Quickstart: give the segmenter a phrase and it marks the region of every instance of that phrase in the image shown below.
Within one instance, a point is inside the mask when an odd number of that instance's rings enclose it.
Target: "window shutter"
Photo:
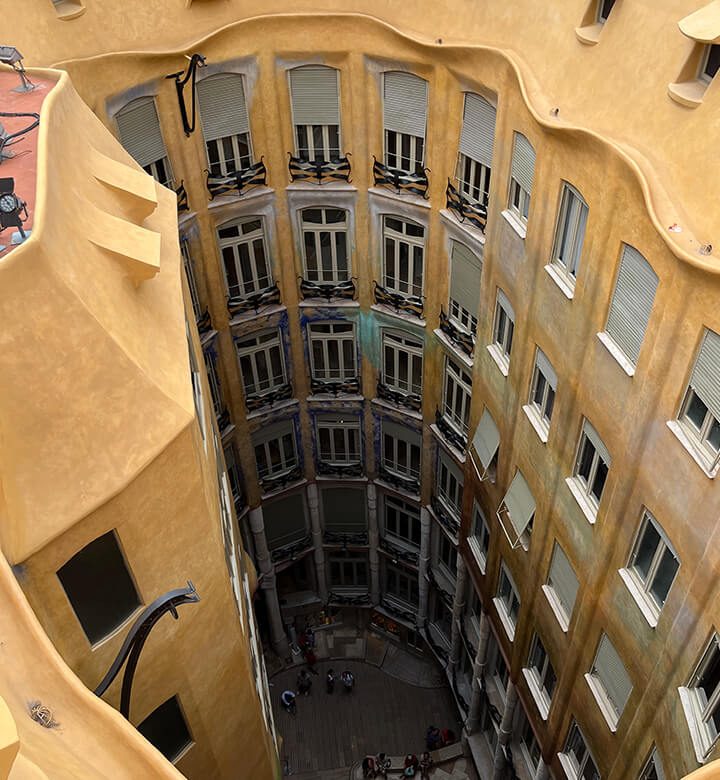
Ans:
[[[486,166],[491,168],[494,140],[496,116],[496,109],[482,97],[466,92],[464,107],[462,131],[460,141],[460,152],[465,155]]]
[[[253,436],[253,446],[280,438],[288,433],[294,435],[294,428],[292,420],[285,420],[271,425],[265,426],[258,430]]]
[[[509,300],[502,290],[498,288],[497,295],[497,301],[502,307],[514,324],[515,321],[515,315],[514,310]]]
[[[463,473],[455,464],[451,457],[447,455],[441,450],[439,452],[440,460],[442,463],[453,476],[461,488],[464,482]]]
[[[452,241],[451,266],[450,297],[458,303],[473,316],[477,315],[480,296],[480,285],[482,269],[482,264],[478,257],[464,245],[458,242]]]
[[[716,419],[720,420],[720,335],[711,330],[706,330],[702,345],[695,364],[690,382],[691,387],[706,405]]]
[[[563,606],[569,619],[572,614],[578,591],[579,583],[572,566],[562,548],[556,543],[554,548],[548,580],[548,584],[552,587]]]
[[[117,113],[115,117],[121,142],[124,147],[140,166],[144,167],[167,156],[167,152],[162,137],[154,97],[142,97],[130,102]]]
[[[220,73],[206,78],[199,82],[196,88],[205,142],[230,136],[249,133],[249,123],[242,78],[240,74]]]
[[[596,450],[609,469],[611,462],[610,455],[608,451],[597,432],[588,420],[586,419],[583,426],[583,430],[594,446]]]
[[[615,707],[619,715],[622,713],[631,693],[633,686],[622,661],[606,634],[603,634],[599,645],[595,662],[595,670],[602,683],[609,698]]]
[[[518,469],[503,500],[512,524],[519,538],[525,531],[535,511],[536,506],[534,498],[527,483],[520,470]]]
[[[545,377],[548,383],[553,390],[557,390],[557,376],[550,362],[544,353],[538,348],[536,352],[536,364]]]
[[[392,71],[384,73],[384,125],[385,129],[420,137],[424,138],[426,126],[427,96],[427,82],[413,74]]]
[[[535,158],[535,152],[532,146],[526,137],[520,133],[514,132],[514,142],[511,174],[526,192],[531,193],[534,176]]]
[[[487,469],[492,461],[499,447],[500,439],[500,434],[492,417],[487,408],[484,411],[472,440],[472,446],[475,450],[484,468]]]
[[[612,300],[606,328],[607,333],[633,363],[637,362],[646,328],[648,323],[658,283],[658,277],[643,256],[634,248],[625,244],[623,254]]]
[[[384,419],[382,422],[382,429],[383,433],[391,436],[396,439],[407,442],[421,448],[421,437],[419,432],[390,420]]]
[[[265,503],[263,507],[263,516],[266,536],[270,547],[289,543],[305,536],[306,524],[302,493],[297,493],[271,502]]]
[[[322,66],[303,66],[289,71],[293,119],[294,125],[340,125],[338,78],[338,71],[333,68]]]

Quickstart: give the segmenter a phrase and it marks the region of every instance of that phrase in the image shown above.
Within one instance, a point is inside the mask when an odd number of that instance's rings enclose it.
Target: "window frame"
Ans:
[[[425,276],[426,226],[414,220],[391,214],[382,214],[382,269],[383,287],[390,291],[403,296],[423,297]],[[406,265],[407,269],[406,279],[401,278],[402,254],[402,247],[406,247],[407,255]],[[408,224],[422,230],[422,236],[414,236],[407,233]],[[389,242],[393,247],[392,265],[393,275],[388,274],[390,257],[388,247]],[[388,225],[388,219],[401,223],[403,229],[399,230]],[[419,274],[415,273],[418,260],[418,253],[414,250],[419,250]],[[420,283],[416,284],[415,279],[419,275]]]
[[[715,711],[720,717],[720,681],[716,686],[709,697],[699,683],[713,663],[713,656],[718,655],[716,663],[720,663],[720,636],[714,631],[712,636],[706,644],[699,663],[696,666],[687,684],[679,689],[683,707],[698,761],[704,764],[709,754],[720,739],[720,728],[708,725],[708,721],[712,721]]]
[[[486,573],[487,560],[489,555],[490,535],[490,529],[484,514],[478,502],[474,498],[472,512],[470,533],[467,538],[468,544],[482,574]],[[478,525],[480,526],[478,534]]]
[[[333,320],[331,321],[315,321],[308,323],[307,328],[310,370],[312,379],[323,382],[342,382],[358,378],[358,369],[356,327],[355,323],[344,320]],[[351,343],[351,354],[352,366],[346,366],[346,343]],[[336,344],[337,360],[337,368],[332,367],[332,353],[331,344]],[[316,345],[321,349],[322,361],[316,355]],[[316,329],[328,327],[329,331],[325,333]],[[319,361],[323,363],[322,367],[318,365]]]
[[[382,419],[381,424],[381,462],[384,468],[391,473],[404,479],[411,479],[420,482],[422,463],[422,434],[410,428],[406,429],[410,435],[406,438],[401,438],[386,430],[385,422],[390,422],[396,425],[401,425],[393,421]],[[402,468],[398,458],[402,444],[406,446],[406,468]],[[393,452],[391,453],[392,457],[388,457],[387,438],[391,439]],[[413,450],[417,450],[417,469],[413,468]],[[419,437],[419,442],[411,440],[412,436]]]
[[[328,561],[330,573],[331,591],[336,592],[359,591],[367,591],[370,585],[369,562],[367,553],[337,553],[328,555]],[[333,568],[334,564],[339,567],[342,582],[338,585]],[[346,582],[345,571],[346,566],[351,569],[350,582]],[[361,582],[358,582],[358,572],[361,568],[365,575],[360,577]]]
[[[543,360],[548,362],[548,367],[552,368],[549,360],[539,347],[536,347],[530,386],[528,402],[524,408],[539,437],[543,442],[547,442],[557,395],[557,375],[550,377],[546,376],[542,366]],[[540,388],[540,402],[536,397]]]
[[[720,447],[716,450],[710,442],[710,437],[716,425],[720,429],[720,422],[702,400],[692,386],[689,383],[677,419],[697,450],[699,455],[707,462],[707,466],[710,471],[714,471],[720,462]],[[698,427],[688,414],[688,410],[695,398],[706,408],[702,424]]]
[[[601,779],[600,773],[587,741],[575,718],[573,718],[571,722],[563,751],[557,754],[559,759],[567,777],[571,780],[583,780],[588,763],[592,764],[597,780]],[[568,752],[573,734],[573,730],[577,731],[577,736],[582,743],[584,754],[579,762],[573,750],[572,754]]]
[[[438,450],[436,477],[436,488],[439,499],[447,510],[457,519],[461,518],[464,483],[461,472],[452,461],[452,458],[441,449]],[[462,479],[458,480],[453,468],[457,471]],[[443,471],[447,476],[443,480]],[[456,487],[453,489],[453,482]]]
[[[472,374],[461,363],[446,354],[443,379],[442,411],[443,417],[451,427],[466,438],[469,432],[469,419],[472,396]],[[461,417],[456,413],[459,405]]]
[[[419,605],[419,585],[417,573],[405,567],[386,561],[383,574],[384,595],[397,602],[402,606],[410,608],[409,611],[416,611]],[[403,595],[398,595],[390,590],[388,581],[391,574],[397,578],[398,591]],[[413,597],[416,593],[416,598],[413,602]],[[400,588],[401,582],[405,584]]]
[[[350,213],[348,209],[325,206],[308,206],[298,210],[302,250],[303,270],[306,280],[320,284],[336,284],[347,281],[351,278],[350,243],[349,239],[350,221]],[[338,242],[337,238],[338,234],[343,234],[345,243],[345,268],[341,269],[338,262]],[[311,270],[308,259],[308,237],[312,237],[315,252],[316,268]],[[326,256],[323,251],[323,234],[329,234],[329,250],[330,270],[325,267]],[[327,212],[343,212],[346,218],[341,222],[327,222]],[[311,211],[318,211],[321,215],[321,222],[307,222],[305,215]]]
[[[569,481],[570,485],[574,486],[573,494],[591,523],[595,521],[604,492],[612,461],[604,462],[600,449],[593,440],[593,436],[597,436],[598,442],[602,445],[602,449],[607,450],[602,440],[588,420],[584,418],[573,468],[573,474]],[[593,448],[593,453],[587,478],[580,471],[586,444]],[[601,485],[599,498],[594,492],[600,461],[604,465],[606,472]]]
[[[487,209],[489,201],[489,192],[492,169],[488,166],[459,151],[455,177],[458,184],[458,189],[462,194],[464,198],[475,204],[481,205]]]
[[[289,429],[281,432],[276,436],[269,438],[263,438],[260,442],[252,442],[255,455],[257,472],[260,481],[268,477],[276,477],[290,472],[299,465],[299,456],[296,439],[295,425],[292,419],[278,423],[279,426],[286,422],[289,423]],[[272,467],[272,457],[270,453],[270,446],[272,442],[282,442],[277,451],[280,456],[280,467],[275,471]],[[261,469],[261,463],[257,455],[257,451],[261,446],[264,451],[265,466]],[[292,449],[292,457],[285,449],[285,438],[289,436]]]
[[[317,452],[319,460],[327,464],[340,466],[362,464],[362,441],[360,419],[354,416],[346,420],[333,417],[318,416],[315,420],[315,427],[317,446]],[[327,431],[329,450],[323,450],[322,443],[324,436],[323,431]],[[339,433],[341,441],[337,440]]]
[[[422,395],[422,386],[424,351],[422,341],[417,341],[411,336],[400,332],[382,329],[382,365],[381,376],[383,384],[399,393],[406,395]],[[400,358],[401,354],[407,354],[409,358],[407,365],[407,381],[400,379]],[[393,366],[397,374],[397,378],[389,376],[387,372],[387,349],[393,352]],[[420,385],[416,384],[413,379],[415,364],[419,358],[419,369]]]
[[[588,204],[578,190],[567,181],[563,181],[559,208],[556,223],[551,262],[560,272],[569,284],[574,288],[580,263],[589,213]],[[562,256],[566,249],[570,257],[570,263],[566,262]],[[573,208],[577,203],[577,213],[573,215]],[[572,240],[568,241],[566,237],[569,233]]]
[[[420,508],[400,497],[384,493],[383,500],[383,525],[384,535],[416,549],[420,549],[422,533],[420,514]],[[396,517],[392,524],[394,528],[390,527],[388,520],[388,510],[391,506],[396,515]],[[401,534],[401,526],[403,516],[407,525],[407,535]]]
[[[598,0],[598,3],[596,17],[596,22],[600,24],[605,24],[613,10],[616,0]],[[609,1],[610,7],[605,14],[605,6]]]
[[[226,291],[230,298],[238,297],[244,299],[269,289],[274,285],[271,256],[268,250],[268,243],[264,215],[253,215],[235,219],[217,226],[216,231],[221,258]],[[228,264],[230,260],[225,251],[230,249],[237,285],[231,285],[228,275]],[[248,267],[251,273],[249,279],[244,278],[242,266],[243,260],[241,246],[246,246]],[[260,222],[259,228],[247,234],[243,233],[242,226],[253,222]],[[265,275],[258,274],[259,257],[257,253],[260,246],[262,250],[262,260],[265,265]],[[221,236],[221,231],[238,228],[238,236]],[[237,286],[237,292],[232,292]]]
[[[243,388],[246,398],[254,398],[273,393],[277,389],[285,386],[288,382],[282,335],[280,329],[276,328],[248,334],[234,341],[239,370],[243,384]],[[276,374],[271,371],[267,371],[268,377],[265,381],[259,379],[257,356],[262,353],[264,357],[266,369],[272,366],[273,360],[273,350],[277,350],[282,370],[281,376]],[[244,357],[247,362],[247,368],[252,374],[253,382],[251,391],[246,381],[246,372],[243,362]],[[251,340],[256,341],[253,346],[248,345]],[[268,386],[262,388],[263,383]]]
[[[718,71],[716,70],[715,74],[711,75],[707,73],[707,69],[711,56],[713,48],[717,48],[720,54],[720,44],[715,43],[713,44],[705,44],[701,57],[697,77],[699,81],[706,85],[710,85]]]
[[[384,128],[384,163],[389,168],[411,175],[424,171],[426,145],[424,137],[414,135]]]
[[[492,599],[510,641],[514,640],[521,603],[518,591],[509,569],[503,560],[501,561],[496,596]]]
[[[552,701],[553,693],[557,686],[558,678],[547,650],[538,633],[535,632],[531,641],[527,662],[527,666],[523,668],[523,674],[543,720],[547,720]],[[535,663],[535,657],[538,652],[543,657],[539,668]],[[553,680],[548,691],[547,683],[549,679]]]
[[[508,203],[508,209],[513,215],[525,227],[527,227],[529,214],[529,209],[531,198],[531,193],[527,192],[520,184],[515,177],[511,175],[510,180]]]

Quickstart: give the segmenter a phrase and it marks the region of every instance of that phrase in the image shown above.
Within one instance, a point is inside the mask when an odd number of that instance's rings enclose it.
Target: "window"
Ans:
[[[458,363],[448,356],[445,365],[445,376],[443,402],[443,417],[459,432],[465,437],[467,436],[472,389],[472,379],[470,374]]]
[[[535,634],[531,644],[527,667],[523,669],[523,673],[528,683],[529,688],[537,705],[543,719],[547,719],[552,698],[557,678],[547,652],[539,636]]]
[[[301,210],[301,221],[306,279],[310,281],[324,283],[336,283],[348,280],[350,275],[348,244],[348,212],[342,209],[324,208],[310,208]]]
[[[697,669],[691,678],[687,686],[679,689],[691,736],[699,763],[703,763],[720,735],[720,638],[714,634]]]
[[[425,231],[424,226],[399,218],[387,216],[383,218],[384,264],[383,284],[389,290],[404,295],[422,296],[423,288],[424,239]]]
[[[383,331],[383,369],[382,380],[385,385],[400,393],[420,395],[422,390],[423,344],[419,341],[398,333]]]
[[[339,322],[330,323],[315,323],[308,325],[312,378],[319,381],[340,382],[356,377],[356,361],[355,328],[353,323]]]
[[[417,606],[419,602],[418,577],[417,573],[413,572],[402,567],[387,563],[385,574],[385,585],[387,594],[396,598],[408,605]]]
[[[653,745],[653,749],[638,779],[639,780],[665,780],[665,775],[661,759],[657,749]]]
[[[368,571],[368,560],[366,556],[360,555],[350,555],[339,557],[329,556],[330,570],[330,575],[332,587],[338,589],[367,589],[369,584]]]
[[[224,455],[228,477],[234,501],[236,506],[244,502],[244,498],[243,483],[239,466],[237,460],[235,446],[232,442],[224,448]]]
[[[177,696],[173,696],[157,708],[137,726],[137,730],[170,761],[174,762],[193,742]]]
[[[561,546],[555,541],[547,582],[543,590],[564,632],[568,630],[579,588],[579,582],[572,566]]]
[[[497,517],[513,549],[520,545],[527,551],[529,546],[536,506],[535,500],[522,472],[518,469],[497,511]],[[507,528],[509,519],[511,528]]]
[[[242,75],[231,73],[219,73],[207,77],[197,83],[198,108],[202,126],[211,176],[226,176],[231,173],[249,168],[252,164],[252,150],[243,79]]]
[[[566,775],[571,780],[601,780],[601,776],[586,743],[585,739],[576,722],[573,719],[568,735],[564,751],[558,755]]]
[[[199,296],[195,277],[193,260],[190,251],[188,236],[180,235],[180,246],[185,274],[187,278],[193,312],[196,320],[200,318],[202,314],[202,309]]]
[[[90,643],[95,644],[117,629],[140,606],[141,602],[114,530],[110,531],[86,545],[58,570],[57,575]]]
[[[515,132],[511,170],[510,190],[508,207],[510,211],[520,222],[524,227],[527,223],[531,194],[534,176],[535,158],[535,151],[526,137],[520,133]]]
[[[536,352],[528,405],[523,408],[542,441],[546,442],[548,437],[550,423],[554,406],[557,383],[557,377],[551,363],[542,351],[537,347]]]
[[[338,533],[359,533],[367,531],[367,517],[366,513],[367,501],[366,493],[364,488],[356,488],[344,487],[342,488],[325,488],[321,490],[323,525],[326,531],[330,531]]]
[[[509,670],[502,653],[496,637],[493,631],[491,630],[488,641],[487,664],[489,671],[489,675],[504,700],[506,695],[508,683],[510,679]]]
[[[456,177],[462,194],[472,201],[487,207],[495,131],[496,109],[482,97],[466,92],[464,101],[463,124],[460,142]]]
[[[636,599],[640,598],[642,608],[648,609],[656,622],[680,565],[679,560],[661,527],[649,512],[645,510],[642,524],[625,573],[630,577],[635,587],[631,587],[631,592]]]
[[[560,210],[558,216],[552,259],[552,263],[562,272],[567,281],[574,285],[580,261],[588,214],[588,206],[578,191],[567,183],[563,183]]]
[[[513,641],[520,605],[520,600],[517,589],[505,564],[501,564],[497,595],[493,600],[504,627],[510,640]]]
[[[439,532],[438,555],[438,561],[446,576],[454,583],[456,578],[457,560],[457,552],[453,542],[443,533]]]
[[[154,97],[136,98],[119,110],[115,116],[120,143],[144,170],[164,186],[173,187],[173,178],[165,145],[162,136]]]
[[[471,532],[468,538],[468,543],[482,573],[485,574],[489,548],[490,536],[489,526],[477,502],[474,500],[472,519]]]
[[[294,425],[291,419],[263,428],[253,436],[253,442],[259,477],[262,481],[266,477],[275,476],[292,471],[298,463],[295,441]]]
[[[469,248],[458,242],[452,240],[449,304],[449,318],[457,326],[475,336],[477,331],[477,314],[480,296],[480,288],[482,268],[482,263]]]
[[[298,542],[304,539],[308,535],[305,504],[302,492],[297,492],[287,496],[263,503],[262,508],[265,534],[270,550],[276,550]]]
[[[385,72],[383,76],[384,99],[383,103],[385,154],[385,165],[407,173],[413,173],[423,168],[427,102],[427,82],[412,74],[400,72]]]
[[[706,330],[700,350],[696,359],[686,395],[679,414],[679,418],[683,431],[688,434],[703,462],[711,469],[715,469],[720,459],[720,335],[711,330]]]
[[[190,335],[187,320],[186,322],[186,331],[188,346],[189,363],[193,393],[194,404],[201,433],[203,440],[206,441],[206,425],[205,412],[202,389],[202,381],[199,367]]]
[[[219,247],[222,255],[226,281],[229,296],[244,298],[264,290],[272,286],[273,282],[269,257],[267,252],[263,222],[261,217],[252,217],[218,228]]]
[[[605,333],[631,364],[631,370],[636,365],[649,319],[659,279],[649,264],[637,250],[628,245],[624,245],[623,253],[610,307]]]
[[[621,658],[607,635],[603,634],[599,644],[595,660],[586,679],[611,730],[615,732],[619,720],[630,696],[633,686]]]
[[[419,481],[420,477],[421,446],[421,435],[417,432],[404,426],[384,418],[382,422],[382,466],[393,474],[404,478]]]
[[[573,479],[568,481],[572,491],[590,521],[594,522],[607,477],[611,461],[609,454],[596,431],[586,419],[583,426]]]
[[[335,416],[318,417],[316,424],[319,455],[320,460],[329,464],[352,464],[361,462],[360,433],[360,424],[357,418],[346,419]]]
[[[386,495],[384,499],[385,534],[409,543],[416,547],[420,547],[421,539],[420,510],[414,505],[394,496]]]
[[[699,79],[708,84],[711,82],[720,67],[720,45],[716,44],[711,44],[706,47],[702,57],[699,73]]]
[[[525,712],[521,707],[518,725],[518,729],[520,733],[520,739],[521,751],[533,777],[534,777],[542,758],[541,748],[533,731],[530,723]]]
[[[224,410],[224,405],[221,390],[220,382],[216,366],[217,354],[212,347],[203,353],[213,405],[213,409],[216,417],[220,417]]]
[[[515,314],[512,306],[502,290],[498,289],[495,312],[493,331],[493,343],[488,348],[503,373],[507,376],[514,332]]]
[[[447,509],[454,515],[459,518],[461,514],[462,502],[463,480],[462,472],[441,449],[438,453],[437,489],[439,497]]]
[[[441,635],[443,641],[447,647],[451,637],[452,629],[452,611],[445,603],[437,592],[434,592],[432,598],[432,625]]]
[[[289,70],[289,75],[293,121],[295,128],[297,157],[306,161],[329,162],[340,158],[339,72],[331,67],[310,65]]]
[[[492,416],[486,406],[471,443],[470,456],[480,482],[488,479],[493,483],[496,477],[500,436],[498,429]],[[482,469],[478,469],[475,463],[475,455],[480,462]]]
[[[258,333],[235,341],[246,397],[257,397],[283,386],[287,383],[280,331],[275,330]]]
[[[597,20],[601,23],[605,23],[609,17],[611,11],[615,3],[615,0],[598,0],[598,7]]]

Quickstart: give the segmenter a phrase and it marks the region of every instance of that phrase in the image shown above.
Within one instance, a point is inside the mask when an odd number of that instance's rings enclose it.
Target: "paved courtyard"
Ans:
[[[451,728],[458,735],[460,730],[450,692],[446,687],[418,687],[388,674],[375,666],[357,660],[321,661],[316,665],[320,675],[312,675],[313,687],[309,696],[297,698],[297,714],[293,716],[283,710],[279,701],[281,692],[286,689],[295,690],[299,666],[277,673],[270,681],[277,728],[284,741],[280,755],[294,775],[351,766],[367,754],[383,751],[389,755],[420,753],[424,748],[424,735],[429,724]],[[346,667],[356,676],[355,690],[350,694],[345,693],[338,681],[332,696],[325,692],[325,674],[332,667],[337,675]]]

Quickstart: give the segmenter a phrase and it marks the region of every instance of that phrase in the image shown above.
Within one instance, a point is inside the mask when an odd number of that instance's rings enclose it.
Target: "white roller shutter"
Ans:
[[[401,72],[393,71],[384,73],[384,125],[385,129],[420,137],[425,138],[427,103],[427,82],[412,74]]]
[[[515,315],[514,310],[509,300],[502,290],[498,288],[497,295],[497,303],[502,306],[505,311],[507,315],[514,324],[515,321]]]
[[[597,431],[587,419],[584,420],[583,430],[585,434],[592,443],[598,453],[608,468],[611,466],[611,458],[609,452],[602,441]]]
[[[338,84],[339,80],[338,71],[333,68],[322,66],[303,66],[289,71],[293,121],[295,125],[339,125],[340,121]]]
[[[720,420],[720,335],[711,330],[707,330],[693,370],[690,385],[716,419]]]
[[[525,532],[535,512],[536,507],[535,500],[525,479],[520,470],[518,469],[503,500],[509,516],[518,538]]]
[[[398,440],[403,441],[421,448],[421,436],[419,432],[408,427],[387,419],[382,420],[382,432]]]
[[[132,101],[125,106],[115,115],[120,141],[124,147],[140,166],[144,167],[167,156],[167,152],[162,137],[154,97],[143,97]]]
[[[548,585],[554,590],[566,613],[568,620],[571,618],[579,587],[579,583],[571,564],[561,547],[556,542],[554,549],[548,579]]]
[[[230,73],[221,73],[204,78],[196,85],[201,120],[205,142],[250,132],[242,75]]]
[[[480,288],[482,264],[477,256],[463,244],[453,240],[452,244],[451,263],[450,297],[472,315],[477,316],[480,294]]]
[[[460,142],[460,152],[465,155],[486,166],[491,168],[494,141],[496,117],[496,109],[482,97],[466,92],[463,117],[463,124]]]
[[[486,407],[483,413],[472,440],[472,446],[475,450],[485,470],[487,470],[496,454],[499,447],[500,439],[500,435],[494,420]]]
[[[534,176],[535,158],[536,158],[534,149],[526,137],[520,133],[514,132],[514,142],[511,175],[520,185],[526,192],[531,193]]]
[[[637,362],[646,328],[648,323],[658,283],[658,277],[643,256],[634,248],[625,244],[610,308],[606,329],[607,333],[633,363]]]
[[[550,362],[545,354],[537,347],[536,356],[536,363],[539,369],[544,376],[550,387],[555,391],[557,390],[557,376]]]
[[[631,693],[633,686],[622,660],[606,634],[603,634],[599,645],[593,670],[601,682],[610,700],[617,711],[618,715],[622,713]]]
[[[265,426],[260,429],[252,436],[253,446],[281,438],[287,434],[294,435],[294,426],[292,420],[286,420]]]

